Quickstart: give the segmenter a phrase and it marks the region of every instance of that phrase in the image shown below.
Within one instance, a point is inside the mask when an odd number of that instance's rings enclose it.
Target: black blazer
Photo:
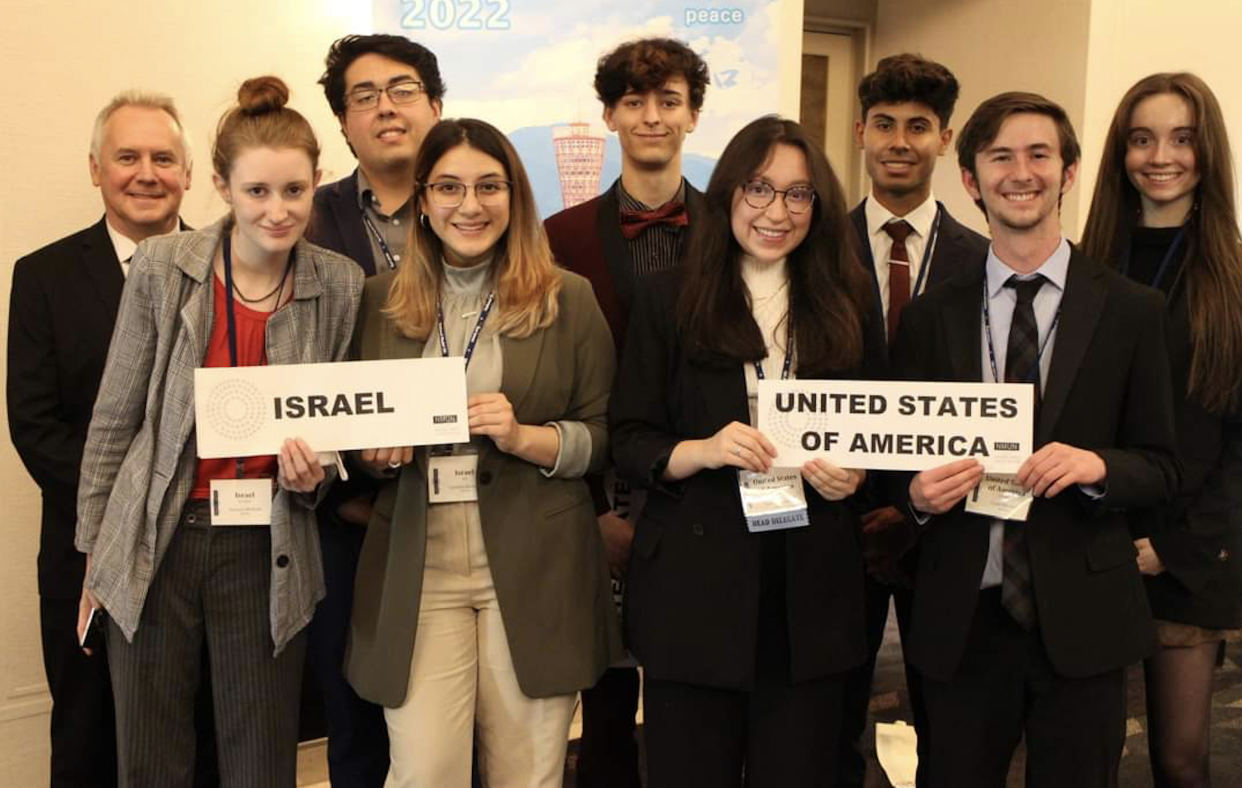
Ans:
[[[618,180],[612,187],[594,199],[554,214],[545,221],[545,227],[553,254],[557,263],[589,280],[612,331],[618,354],[622,352],[637,279],[627,243],[621,232],[619,216]],[[701,208],[702,194],[687,181],[685,200],[687,213],[692,220]],[[683,249],[688,233],[686,228],[681,233]]]
[[[306,233],[306,239],[315,244],[345,255],[358,263],[368,277],[377,273],[371,245],[358,203],[357,169],[350,175],[336,182],[319,187],[316,191],[313,202],[313,220]]]
[[[956,221],[943,205],[937,202],[941,217],[936,243],[925,278],[923,293],[949,280],[966,267],[978,266],[980,260],[985,260],[990,243],[988,238],[968,228]],[[865,212],[866,198],[849,213],[859,242],[858,255],[870,274],[877,313],[882,319],[883,313],[879,283],[871,247]]]
[[[1168,347],[1174,391],[1177,452],[1183,474],[1181,488],[1172,504],[1134,513],[1131,523],[1135,537],[1148,537],[1168,571],[1158,576],[1144,578],[1155,618],[1217,629],[1242,628],[1242,403],[1236,403],[1228,414],[1209,413],[1186,393],[1192,351],[1188,300],[1184,273],[1176,281],[1169,298],[1170,324]],[[1182,270],[1188,270],[1195,262],[1188,260]]]
[[[628,642],[650,678],[745,690],[754,685],[760,627],[769,632],[772,622],[759,620],[764,578],[764,546],[783,547],[789,659],[795,683],[840,672],[862,663],[866,656],[863,591],[864,584],[857,515],[846,502],[827,502],[806,485],[811,526],[761,535],[749,534],[742,514],[734,469],[704,470],[681,482],[665,483],[659,478],[675,445],[681,440],[708,438],[731,421],[749,422],[743,367],[710,368],[692,362],[685,356],[677,328],[676,304],[683,272],[675,270],[644,278],[639,283],[622,366],[611,401],[610,422],[614,458],[619,475],[632,485],[650,490],[634,538],[625,604]],[[865,362],[847,378],[881,377],[885,355],[876,330],[868,330]]]
[[[9,316],[7,386],[8,419],[11,438],[25,466],[41,489],[43,501],[38,572],[39,592],[45,598],[77,599],[81,594],[86,557],[74,548],[77,486],[84,445],[125,280],[103,218],[93,226],[59,240],[15,262]]]
[[[1174,436],[1162,296],[1101,267],[1075,249],[1070,262],[1055,345],[1034,440],[1036,449],[1054,440],[1097,452],[1107,464],[1106,496],[1094,502],[1076,488],[1033,502],[1026,528],[1040,631],[1048,657],[1058,674],[1068,677],[1090,676],[1136,662],[1155,649],[1154,630],[1124,510],[1150,506],[1169,500],[1177,489],[1178,475],[1173,455]],[[962,503],[948,513],[931,518],[922,534],[911,631],[905,654],[921,672],[940,682],[952,678],[964,654],[988,549],[990,520],[965,512]],[[981,316],[984,270],[979,264],[907,306],[894,348],[894,366],[899,376],[912,380],[982,381]],[[895,474],[899,494],[907,489],[910,474]]]

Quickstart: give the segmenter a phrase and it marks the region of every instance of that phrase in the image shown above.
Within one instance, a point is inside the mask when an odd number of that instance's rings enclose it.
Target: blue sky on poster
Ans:
[[[437,55],[448,87],[444,115],[480,117],[509,133],[527,127],[587,120],[597,133],[607,134],[591,84],[597,57],[627,39],[660,34],[681,39],[705,57],[713,74],[698,129],[687,138],[685,152],[715,159],[729,138],[745,123],[762,114],[777,111],[779,96],[778,50],[781,1],[793,0],[732,0],[726,5],[697,0],[690,3],[649,0],[622,2],[543,0],[372,0],[374,31],[401,33],[430,47]],[[740,11],[741,24],[687,24],[687,13],[699,10]]]

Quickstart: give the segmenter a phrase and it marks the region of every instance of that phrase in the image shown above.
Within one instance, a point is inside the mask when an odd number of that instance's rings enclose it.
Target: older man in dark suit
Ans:
[[[181,199],[191,180],[191,152],[171,98],[132,90],[118,95],[97,115],[89,157],[92,182],[100,189],[106,212],[100,221],[18,260],[14,268],[8,340],[7,401],[11,440],[43,495],[42,524],[38,569],[43,657],[53,703],[51,725],[51,785],[55,788],[116,785],[114,715],[106,654],[87,656],[78,647],[76,632],[86,558],[74,548],[76,494],[84,444],[131,255],[143,239],[178,230]],[[207,751],[201,782],[214,782],[214,753]]]

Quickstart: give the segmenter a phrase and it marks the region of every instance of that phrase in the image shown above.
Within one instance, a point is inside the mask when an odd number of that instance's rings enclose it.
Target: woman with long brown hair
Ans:
[[[1242,637],[1242,414],[1238,405],[1242,352],[1242,256],[1236,212],[1232,158],[1220,106],[1207,84],[1191,73],[1161,73],[1142,79],[1123,96],[1109,130],[1082,246],[1090,256],[1167,293],[1171,322],[1168,343],[1177,401],[1178,452],[1183,474],[1181,489],[1171,506],[1133,513],[1132,529],[1161,647],[1145,664],[1150,758],[1157,788],[1207,786],[1211,695],[1214,668],[1221,642]]]
[[[825,156],[797,123],[771,116],[752,121],[729,142],[716,166],[693,225],[684,267],[640,281],[610,416],[617,474],[649,495],[636,527],[626,600],[628,644],[644,666],[644,718],[649,787],[741,787],[794,788],[832,784],[842,711],[843,675],[865,659],[863,576],[857,511],[845,500],[856,491],[865,474],[817,460],[797,468],[773,469],[774,447],[755,425],[758,380],[882,377],[884,350],[878,325],[871,325],[868,280],[856,257],[843,194]],[[774,487],[799,504],[795,528],[770,530],[743,515],[739,486]]]
[[[587,280],[554,266],[523,165],[505,135],[481,120],[443,120],[424,138],[415,167],[415,196],[421,218],[411,231],[410,254],[399,271],[371,278],[366,284],[357,338],[358,355],[365,359],[455,356],[465,357],[471,442],[432,449],[382,448],[361,453],[374,470],[390,475],[379,491],[360,558],[346,675],[361,697],[385,706],[391,754],[388,788],[467,788],[470,784],[472,739],[477,742],[480,778],[488,788],[560,787],[576,691],[591,686],[621,651],[606,562],[584,473],[600,469],[607,454],[606,412],[615,361],[611,335]],[[434,481],[442,471],[468,480],[452,493]]]

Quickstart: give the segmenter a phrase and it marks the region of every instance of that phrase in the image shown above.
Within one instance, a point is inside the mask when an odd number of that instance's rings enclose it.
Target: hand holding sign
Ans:
[[[801,468],[803,478],[827,501],[838,501],[852,495],[866,478],[865,471],[853,469],[842,469],[820,457],[803,464]]]
[[[315,453],[303,439],[285,439],[277,458],[278,468],[278,483],[283,488],[294,492],[311,493],[325,477],[325,473]]]
[[[1035,495],[1052,498],[1071,485],[1078,484],[1090,485],[1103,483],[1106,477],[1106,465],[1098,454],[1061,443],[1053,442],[1042,447],[1028,458],[1017,471],[1016,481]]]
[[[410,445],[405,447],[389,447],[364,449],[358,454],[361,461],[375,471],[382,473],[387,470],[395,469],[412,462],[414,450]]]
[[[941,514],[948,511],[964,498],[979,482],[983,475],[983,466],[975,459],[963,459],[920,472],[912,478],[909,488],[910,500],[911,504],[917,511],[929,514]]]
[[[717,469],[728,466],[760,473],[764,473],[770,470],[776,455],[776,449],[760,431],[749,425],[734,421],[722,428],[710,438],[699,440],[683,440],[675,446],[665,470],[665,477],[670,480],[685,479],[704,469]]]

